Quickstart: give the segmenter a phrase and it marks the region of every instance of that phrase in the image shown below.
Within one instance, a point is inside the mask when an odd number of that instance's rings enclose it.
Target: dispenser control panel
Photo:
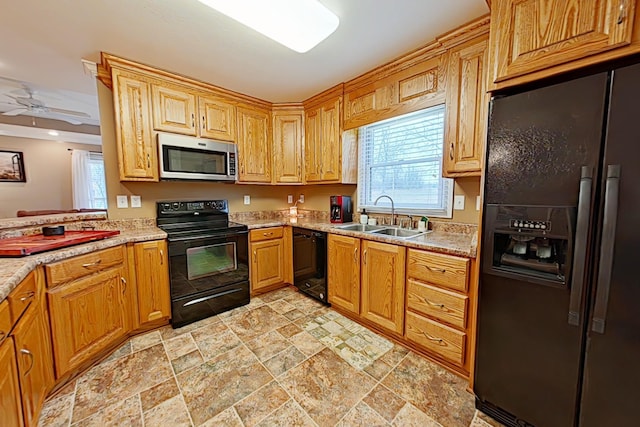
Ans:
[[[538,221],[530,220],[514,219],[509,220],[510,228],[529,230],[542,231],[549,231],[551,227],[551,223],[548,221]]]

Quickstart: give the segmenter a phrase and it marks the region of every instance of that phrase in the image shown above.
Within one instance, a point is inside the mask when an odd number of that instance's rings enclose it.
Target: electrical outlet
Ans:
[[[127,195],[117,195],[117,208],[128,208],[128,199]]]
[[[130,196],[131,200],[131,207],[134,208],[141,208],[141,196],[137,195],[132,195]]]
[[[298,199],[299,203],[304,203],[305,199],[305,196],[302,194],[300,194]]]
[[[478,195],[476,198],[476,210],[479,211],[481,206],[481,197]]]
[[[288,195],[287,198],[287,202],[289,203],[293,203],[293,195]]]
[[[250,205],[250,195],[244,195],[244,205]]]
[[[464,210],[465,200],[465,196],[463,195],[455,195],[454,198],[454,202],[453,209],[456,210]]]

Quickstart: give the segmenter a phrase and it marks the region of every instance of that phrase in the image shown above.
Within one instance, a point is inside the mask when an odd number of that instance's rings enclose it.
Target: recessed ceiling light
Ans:
[[[59,133],[58,132],[54,130],[50,130],[49,132],[48,130],[48,134],[51,136],[59,136]]]
[[[305,53],[314,47],[336,30],[340,21],[337,16],[316,0],[233,0],[198,0],[204,4],[224,14],[299,53]]]

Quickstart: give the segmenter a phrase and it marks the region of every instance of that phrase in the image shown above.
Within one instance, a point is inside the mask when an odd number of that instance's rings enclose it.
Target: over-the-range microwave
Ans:
[[[167,180],[194,180],[227,181],[233,182],[237,180],[237,172],[236,163],[237,153],[236,144],[229,142],[211,140],[182,135],[163,133],[158,133],[158,142],[160,173],[160,178]]]

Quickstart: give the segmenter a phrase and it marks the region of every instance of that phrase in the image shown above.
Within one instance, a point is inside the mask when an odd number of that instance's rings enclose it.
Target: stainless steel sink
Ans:
[[[349,231],[367,232],[371,232],[380,230],[388,228],[385,226],[372,225],[364,224],[348,224],[350,225],[337,226],[334,228]]]
[[[384,229],[374,230],[370,232],[373,234],[382,234],[402,238],[409,238],[425,234],[427,233],[423,231],[397,228],[382,228]]]

